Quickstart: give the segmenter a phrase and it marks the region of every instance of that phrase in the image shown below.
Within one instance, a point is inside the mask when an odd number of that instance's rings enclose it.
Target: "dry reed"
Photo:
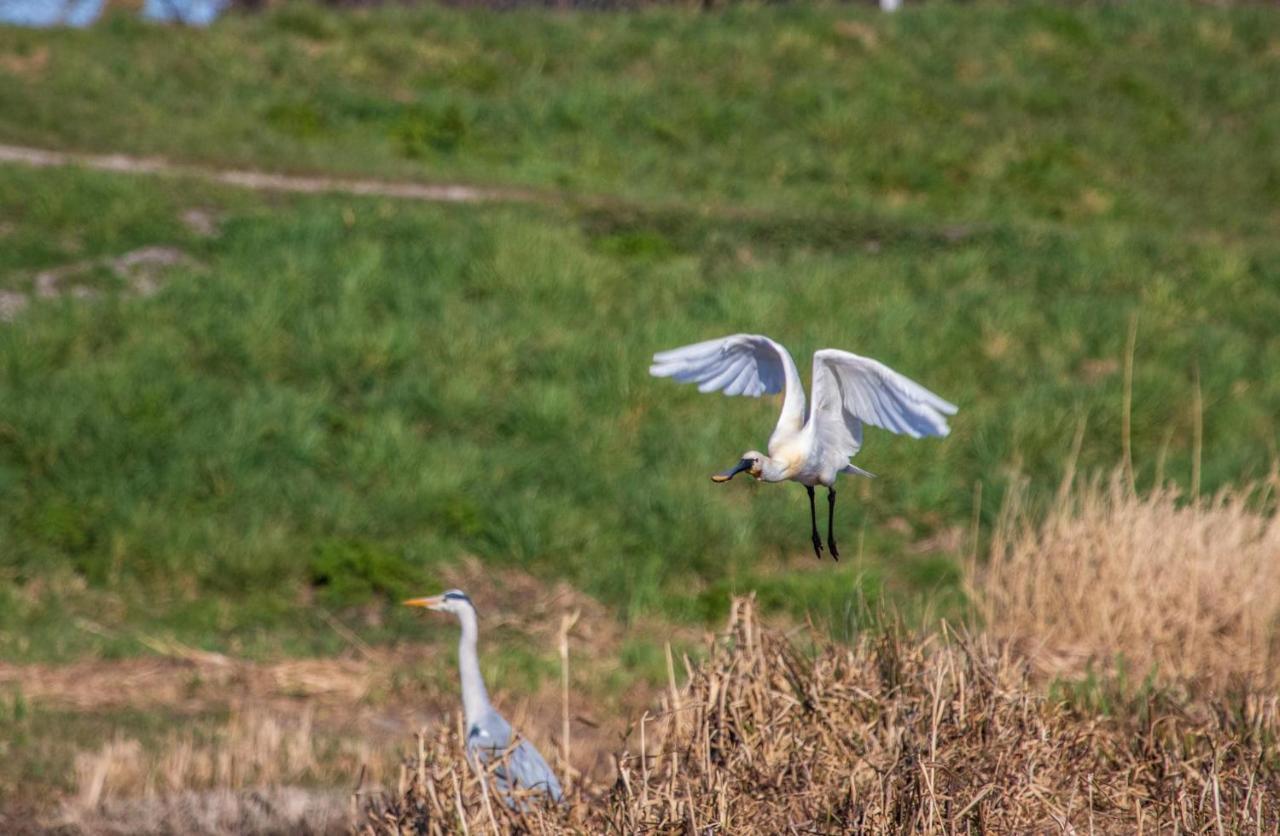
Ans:
[[[1126,474],[1117,471],[1110,478],[1065,484],[1055,504],[1043,515],[1028,513],[1025,489],[1013,489],[995,531],[989,560],[969,566],[970,595],[993,637],[1013,642],[1045,674],[1071,677],[1090,670],[1109,676],[1124,668],[1139,681],[1153,674],[1158,681],[1187,683],[1199,690],[1209,688],[1222,692],[1232,686],[1276,686],[1277,626],[1280,621],[1280,515],[1264,507],[1261,490],[1225,492],[1211,498],[1182,502],[1175,488],[1166,485],[1141,496],[1129,489]]]
[[[582,786],[562,808],[515,811],[493,802],[463,757],[457,729],[443,729],[419,740],[417,755],[406,762],[397,793],[369,800],[361,831],[366,834],[519,833],[1000,833],[1273,832],[1280,824],[1280,781],[1275,746],[1280,720],[1276,698],[1242,697],[1236,701],[1171,702],[1160,694],[1111,717],[1091,716],[1048,698],[1005,644],[946,630],[927,638],[889,629],[842,646],[810,631],[801,644],[758,624],[753,601],[736,601],[727,632],[710,647],[708,659],[694,667],[686,661],[687,683],[667,695],[659,712],[643,718],[631,738],[636,744],[616,758],[616,780],[609,786]]]

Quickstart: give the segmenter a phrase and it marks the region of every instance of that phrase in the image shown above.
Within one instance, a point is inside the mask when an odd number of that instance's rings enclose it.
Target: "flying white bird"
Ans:
[[[917,438],[949,434],[946,416],[956,414],[957,407],[878,361],[835,349],[822,349],[814,353],[812,377],[813,401],[807,413],[805,393],[793,358],[783,346],[761,335],[737,334],[655,354],[650,374],[698,384],[700,391],[755,396],[785,392],[781,415],[768,443],[768,455],[753,450],[743,454],[737,466],[712,476],[713,482],[726,482],[742,471],[764,482],[796,481],[806,487],[810,501],[813,550],[821,559],[822,543],[817,526],[814,487],[820,484],[828,488],[828,521],[827,544],[834,559],[839,557],[833,533],[836,476],[841,472],[873,477],[848,461],[861,449],[863,423]]]
[[[545,794],[558,804],[562,799],[562,789],[554,773],[538,751],[528,740],[522,740],[513,748],[514,733],[508,721],[491,705],[479,667],[477,648],[478,627],[476,609],[465,592],[455,589],[436,596],[406,600],[405,605],[453,613],[458,617],[461,627],[458,660],[467,737],[466,744],[468,754],[484,765],[496,758],[503,761],[495,770],[499,793],[509,806],[524,808],[524,803],[517,803],[513,797],[513,788],[518,787],[536,794]]]

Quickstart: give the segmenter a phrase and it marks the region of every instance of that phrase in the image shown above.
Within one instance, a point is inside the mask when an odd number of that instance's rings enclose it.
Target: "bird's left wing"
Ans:
[[[842,466],[861,446],[861,424],[865,423],[916,438],[928,436],[945,436],[950,432],[946,416],[955,414],[958,408],[915,382],[878,361],[835,349],[823,349],[814,354],[810,419],[826,454]]]

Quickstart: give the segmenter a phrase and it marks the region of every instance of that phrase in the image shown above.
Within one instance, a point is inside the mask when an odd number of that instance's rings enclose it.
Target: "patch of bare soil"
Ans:
[[[216,237],[220,230],[220,220],[217,213],[210,209],[199,207],[193,207],[181,213],[180,220],[191,232],[201,237],[208,238]]]
[[[602,604],[562,580],[549,584],[527,573],[505,569],[499,579],[476,558],[469,557],[444,570],[443,577],[449,586],[465,590],[479,611],[483,630],[488,631],[501,627],[514,627],[542,642],[549,643],[558,636],[563,616],[576,612],[580,615],[572,632],[575,648],[597,658],[615,648],[622,639],[622,626]]]
[[[118,709],[163,707],[186,712],[203,711],[232,700],[262,702],[306,700],[315,703],[347,703],[363,699],[380,677],[380,672],[421,659],[421,647],[378,651],[367,658],[301,659],[259,663],[191,650],[172,643],[165,645],[157,643],[154,649],[169,654],[165,657],[118,660],[90,660],[62,665],[17,665],[0,663],[0,687],[16,688],[29,701],[77,711],[108,711]]]
[[[11,321],[28,306],[31,298],[52,299],[67,296],[79,299],[93,299],[103,295],[103,288],[95,286],[93,279],[104,273],[125,292],[136,296],[145,297],[153,294],[161,287],[166,273],[176,269],[199,270],[201,265],[183,251],[174,247],[155,245],[132,250],[119,256],[80,261],[41,271],[31,279],[31,294],[15,291],[0,291],[0,321]]]
[[[180,793],[106,802],[96,807],[71,812],[54,826],[64,831],[89,836],[125,836],[142,833],[189,834],[338,834],[351,832],[351,794],[338,790],[321,790],[298,787],[265,787],[257,789],[234,791],[230,790],[188,791]]]

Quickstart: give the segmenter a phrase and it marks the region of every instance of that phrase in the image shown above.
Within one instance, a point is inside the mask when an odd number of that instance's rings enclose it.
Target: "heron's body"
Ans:
[[[494,771],[498,789],[505,802],[514,806],[512,791],[517,788],[547,795],[558,804],[562,799],[562,789],[554,773],[535,747],[527,740],[521,740],[512,748],[515,737],[512,727],[490,702],[479,666],[477,649],[478,629],[476,612],[468,596],[459,590],[450,590],[442,595],[410,600],[406,604],[451,612],[458,616],[461,627],[458,654],[459,674],[466,728],[466,746],[468,754],[484,766],[496,759],[503,761]]]
[[[821,555],[813,498],[814,487],[827,486],[829,505],[828,545],[834,557],[838,556],[832,531],[836,479],[842,473],[873,475],[851,464],[850,459],[861,449],[863,423],[916,437],[948,435],[946,416],[955,414],[957,408],[920,385],[875,360],[836,349],[824,349],[814,353],[811,385],[813,398],[806,411],[806,394],[793,358],[783,346],[762,335],[738,334],[655,354],[651,374],[699,384],[700,391],[753,396],[783,393],[782,409],[765,454],[749,450],[736,467],[712,478],[724,482],[743,470],[765,482],[795,481],[805,486],[810,496],[814,551]]]
[[[514,736],[512,726],[495,710],[490,709],[489,713],[468,724],[466,747],[469,755],[486,765],[495,759],[505,759],[495,770],[496,783],[500,793],[510,804],[512,789],[517,787],[546,794],[558,803],[562,800],[562,789],[552,770],[535,747],[527,740],[522,740],[511,749]]]

